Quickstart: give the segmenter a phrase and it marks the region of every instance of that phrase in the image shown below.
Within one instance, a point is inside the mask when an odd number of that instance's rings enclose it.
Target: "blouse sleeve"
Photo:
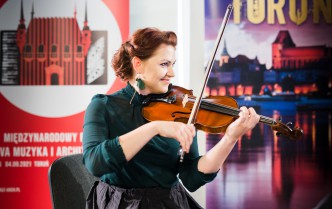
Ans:
[[[117,137],[108,140],[109,133],[108,126],[109,122],[109,115],[106,108],[107,97],[102,95],[96,95],[92,100],[86,110],[84,118],[83,135],[83,162],[89,171],[95,176],[99,177],[106,173],[116,172],[120,170],[125,163],[127,162],[121,146]]]
[[[194,192],[195,191],[199,188],[207,183],[211,182],[216,176],[218,172],[205,174],[205,173],[200,172],[198,169],[198,162],[201,157],[198,152],[197,137],[196,135],[191,146],[189,154],[186,154],[183,162],[181,166],[180,167],[179,177],[181,180],[183,184],[190,192]]]

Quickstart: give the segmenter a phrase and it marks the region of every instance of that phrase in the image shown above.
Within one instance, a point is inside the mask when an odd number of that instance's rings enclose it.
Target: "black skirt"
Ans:
[[[86,209],[203,209],[190,195],[184,188],[180,183],[177,184],[170,189],[156,188],[128,189],[126,189],[107,184],[101,181],[96,181],[91,190],[87,198]]]

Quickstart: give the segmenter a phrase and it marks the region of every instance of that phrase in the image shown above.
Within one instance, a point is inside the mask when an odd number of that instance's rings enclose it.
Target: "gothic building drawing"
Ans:
[[[105,33],[105,31],[99,31],[95,32],[90,30],[88,20],[87,4],[85,4],[85,14],[84,25],[82,29],[79,27],[76,16],[76,6],[73,12],[73,17],[35,17],[34,5],[32,5],[30,23],[26,25],[24,17],[23,1],[21,1],[20,16],[20,20],[17,28],[15,40],[10,40],[13,36],[13,31],[2,31],[2,40],[1,45],[7,44],[9,46],[1,47],[7,49],[11,48],[12,53],[17,49],[17,57],[6,55],[6,52],[2,52],[2,69],[1,84],[30,85],[84,85],[93,83],[99,77],[105,77],[106,71],[105,66],[106,55],[106,38],[105,34],[98,38],[98,32]],[[88,62],[93,63],[96,58],[96,53],[99,53],[99,58],[102,63],[99,68],[88,69]],[[89,58],[89,51],[94,48],[94,52],[90,52]],[[93,41],[95,41],[96,46],[93,46]],[[6,51],[10,54],[10,49]],[[17,43],[15,47],[13,43]],[[17,68],[17,72],[13,69]]]

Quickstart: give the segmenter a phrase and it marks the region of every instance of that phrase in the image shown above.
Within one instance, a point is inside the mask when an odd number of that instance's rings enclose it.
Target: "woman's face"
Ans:
[[[145,89],[140,92],[143,94],[157,94],[164,93],[168,91],[168,87],[170,83],[171,78],[175,76],[174,74],[173,67],[175,63],[175,48],[171,45],[161,44],[156,50],[153,55],[153,56],[146,60],[142,61],[140,71],[140,76],[145,84]]]

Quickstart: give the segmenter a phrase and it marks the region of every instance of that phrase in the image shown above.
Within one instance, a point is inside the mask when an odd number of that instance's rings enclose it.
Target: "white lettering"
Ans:
[[[56,154],[57,157],[64,156],[72,154],[82,153],[83,151],[83,150],[82,146],[64,146],[60,147],[57,147]]]
[[[47,147],[32,147],[26,146],[28,147],[13,147],[13,156],[16,157],[48,157],[48,152]]]
[[[20,192],[20,188],[18,187],[8,187],[7,189],[6,187],[6,192],[11,192],[9,193],[16,192]]]
[[[83,132],[80,132],[80,142],[82,142],[83,138]]]
[[[10,151],[9,147],[0,147],[0,157],[10,157]]]
[[[30,161],[5,161],[5,167],[30,167],[32,166],[32,162]]]
[[[34,161],[34,167],[49,167],[49,161],[47,160],[43,161]]]
[[[82,141],[81,137],[82,133],[81,131],[80,133],[74,132],[49,132],[41,133],[35,132],[31,133],[26,132],[22,133],[4,133],[4,142],[7,143],[12,143],[16,144],[23,143],[68,143],[77,142],[77,137],[80,136],[79,140]]]

